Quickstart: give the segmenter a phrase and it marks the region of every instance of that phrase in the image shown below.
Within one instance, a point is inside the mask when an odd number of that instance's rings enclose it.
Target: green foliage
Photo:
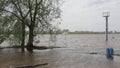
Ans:
[[[14,45],[20,45],[21,43],[22,37],[21,32],[22,34],[22,27],[21,29],[22,24],[19,22],[20,23],[16,22],[16,24],[14,26],[11,34],[14,36],[9,38],[11,44]]]

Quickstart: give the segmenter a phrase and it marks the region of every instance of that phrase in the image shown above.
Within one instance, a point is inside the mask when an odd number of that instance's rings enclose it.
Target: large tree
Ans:
[[[22,38],[21,43],[22,51],[24,51],[25,39],[25,20],[28,15],[29,12],[27,8],[27,4],[26,4],[28,0],[0,0],[1,1],[0,4],[1,8],[0,6],[0,11],[2,14],[2,16],[7,16],[5,17],[12,16],[10,17],[11,19],[15,17],[15,19],[10,21],[14,21],[13,24],[15,21],[15,24],[21,23],[21,29],[20,29],[17,31],[22,30],[21,35]]]
[[[43,30],[45,28],[50,29],[51,27],[51,23],[49,22],[53,22],[52,21],[59,18],[60,17],[60,13],[59,2],[58,0],[36,0],[32,1],[29,1],[30,16],[29,19],[30,17],[30,21],[28,26],[29,28],[29,37],[28,44],[27,45],[28,49],[32,49],[33,48],[34,34],[35,28],[38,27],[36,28],[41,27],[39,28]]]
[[[39,31],[48,30],[50,29],[52,24],[50,23],[58,19],[59,17],[60,19],[60,12],[61,14],[60,7],[60,0],[0,0],[0,13],[2,13],[1,16],[3,16],[7,17],[12,16],[11,18],[13,18],[13,20],[11,19],[10,21],[14,21],[11,23],[14,23],[14,28],[13,28],[14,32],[13,30],[12,34],[13,32],[16,33],[15,31],[16,31],[19,30],[17,31],[21,32],[21,43],[22,51],[24,51],[25,39],[25,30],[27,26],[29,29],[29,37],[27,45],[27,49],[30,50],[33,48],[33,45],[35,30],[37,30],[39,29]],[[16,26],[16,25],[19,27],[16,28]],[[14,29],[15,27],[17,30],[15,30],[15,29]],[[16,34],[14,35],[18,36]],[[18,24],[19,24],[21,25],[17,25]]]

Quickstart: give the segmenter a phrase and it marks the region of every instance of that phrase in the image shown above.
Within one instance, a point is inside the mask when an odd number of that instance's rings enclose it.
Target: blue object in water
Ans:
[[[112,48],[110,48],[110,55],[114,55],[114,49]]]
[[[114,49],[112,48],[107,48],[106,51],[106,57],[109,59],[113,59],[114,51]]]

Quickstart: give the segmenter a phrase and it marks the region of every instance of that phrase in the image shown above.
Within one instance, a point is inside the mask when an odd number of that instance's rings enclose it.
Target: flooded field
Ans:
[[[20,66],[33,65],[45,63],[48,63],[48,65],[35,67],[38,68],[119,68],[120,66],[120,56],[114,56],[114,60],[110,60],[106,59],[105,53],[105,49],[108,47],[113,47],[115,50],[115,54],[120,54],[120,35],[118,34],[113,34],[109,35],[109,41],[107,44],[105,41],[105,35],[103,34],[89,34],[81,35],[77,34],[79,35],[58,35],[56,40],[53,40],[57,42],[55,43],[49,41],[48,36],[43,36],[38,39],[37,38],[37,42],[39,39],[40,43],[34,43],[38,46],[57,46],[62,47],[64,48],[59,48],[43,50],[34,50],[34,53],[30,53],[26,52],[25,53],[21,53],[20,49],[1,49],[0,52],[0,68],[14,68]],[[95,54],[90,54],[92,53],[97,53]]]

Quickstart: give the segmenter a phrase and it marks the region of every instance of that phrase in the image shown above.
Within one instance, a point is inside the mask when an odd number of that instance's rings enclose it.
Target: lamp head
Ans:
[[[109,17],[110,16],[110,12],[103,12],[103,17]]]

